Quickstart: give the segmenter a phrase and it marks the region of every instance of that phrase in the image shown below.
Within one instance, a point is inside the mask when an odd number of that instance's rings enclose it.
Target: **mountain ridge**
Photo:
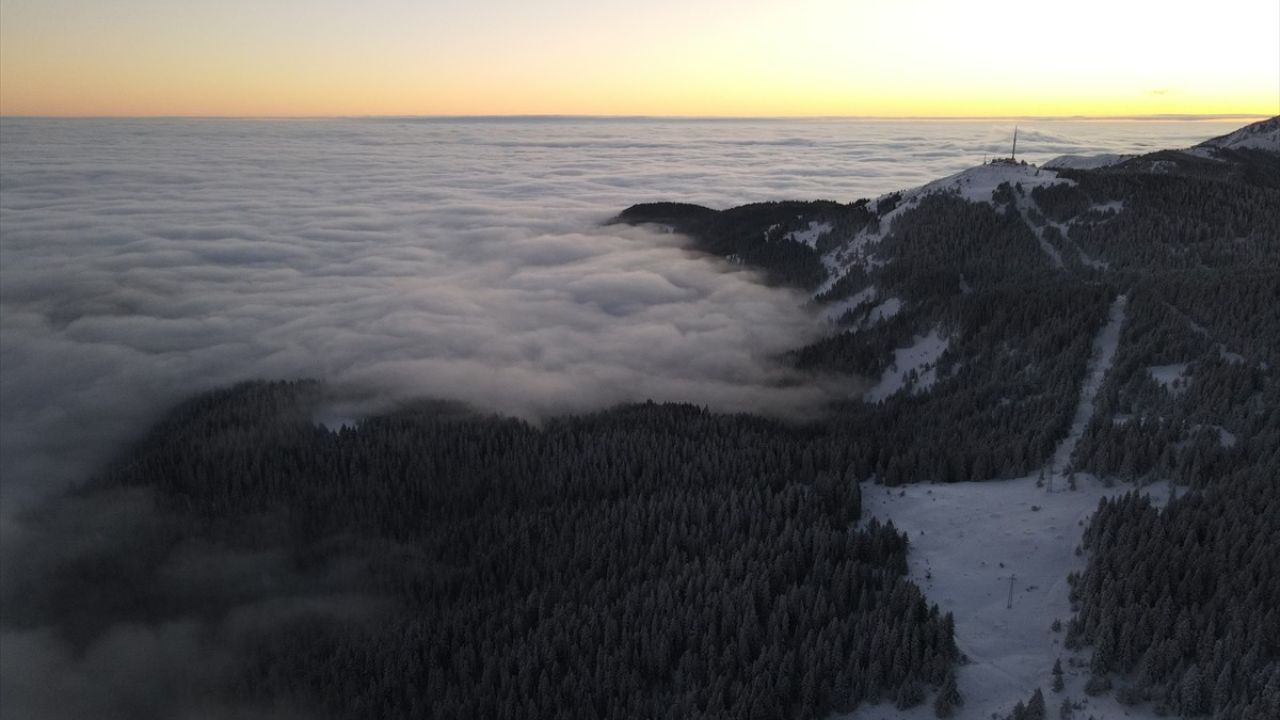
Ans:
[[[863,474],[893,483],[924,479],[983,479],[992,467],[996,476],[1011,477],[1036,469],[1052,448],[1034,428],[1066,430],[1088,354],[1087,340],[1102,324],[1107,302],[1124,292],[1133,296],[1131,312],[1158,326],[1179,349],[1140,346],[1150,340],[1126,337],[1120,358],[1139,351],[1153,368],[1200,357],[1187,366],[1229,376],[1245,367],[1260,368],[1270,388],[1280,356],[1242,330],[1234,317],[1251,315],[1256,337],[1280,339],[1280,320],[1268,304],[1280,277],[1280,154],[1252,148],[1214,148],[1212,158],[1166,149],[1100,168],[1046,167],[997,160],[918,187],[844,204],[827,201],[758,203],[719,211],[692,205],[650,204],[628,207],[615,222],[658,223],[690,237],[693,247],[761,272],[768,282],[793,285],[809,294],[813,311],[831,322],[829,336],[795,352],[792,359],[800,368],[878,378],[875,394],[849,398],[851,430],[871,436],[878,447],[915,446],[908,459],[894,448],[867,459]],[[1098,429],[1092,424],[1074,459],[1075,466],[1117,472],[1119,461],[1097,456],[1097,446],[1141,427]],[[1200,419],[1189,405],[1174,433],[1186,441],[1207,426],[1245,432],[1239,409]],[[948,424],[935,422],[939,415],[959,420],[973,437],[957,457],[945,462]],[[1276,131],[1275,117],[1223,137],[1255,137]],[[1230,300],[1210,287],[1226,276],[1244,295]],[[1246,360],[1240,366],[1218,367],[1221,351]],[[1121,418],[1133,414],[1104,399],[1101,406]],[[1154,472],[1149,453],[1134,463],[1145,473]],[[1135,368],[1120,369],[1135,383]],[[1006,447],[994,453],[975,448]]]

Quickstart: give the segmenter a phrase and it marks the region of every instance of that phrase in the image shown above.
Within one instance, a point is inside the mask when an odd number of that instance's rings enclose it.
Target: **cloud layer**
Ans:
[[[439,395],[521,415],[586,409],[632,399],[686,400],[729,410],[797,411],[821,399],[817,388],[781,387],[788,377],[771,359],[821,331],[794,296],[758,285],[750,275],[686,253],[678,239],[599,223],[632,202],[675,198],[722,207],[762,199],[823,197],[848,200],[922,183],[1003,147],[1007,128],[995,123],[655,121],[82,121],[6,120],[0,135],[0,361],[0,500],[36,497],[81,477],[171,401],[196,390],[245,378],[313,376],[394,396]],[[1131,151],[1160,133],[1214,134],[1203,123],[1138,131],[1123,124],[1066,124],[1024,133],[1027,157],[1102,149]]]

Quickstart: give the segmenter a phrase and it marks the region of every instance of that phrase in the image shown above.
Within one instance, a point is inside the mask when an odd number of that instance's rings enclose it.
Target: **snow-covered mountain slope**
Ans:
[[[889,234],[898,218],[918,207],[922,199],[934,195],[951,195],[970,202],[996,204],[996,191],[1005,184],[1029,193],[1033,188],[1057,185],[1073,185],[1074,181],[1061,177],[1053,170],[1028,164],[997,161],[973,167],[918,187],[883,195],[866,204],[878,213],[877,222],[825,253],[822,259],[829,274],[827,280],[814,291],[815,297],[827,292],[851,269],[869,270],[882,264],[886,260],[876,256],[875,245]]]
[[[956,674],[965,702],[956,717],[981,719],[1006,714],[1037,687],[1049,690],[1055,660],[1065,664],[1065,694],[1087,705],[1082,709],[1103,716],[1156,717],[1152,706],[1121,707],[1113,697],[1085,698],[1089,653],[1065,648],[1061,628],[1053,630],[1053,622],[1065,623],[1072,614],[1067,574],[1084,569],[1085,560],[1074,552],[1080,541],[1080,530],[1097,506],[1099,498],[1124,492],[1090,475],[1069,473],[1070,457],[1095,410],[1097,394],[1112,367],[1128,300],[1122,295],[1112,302],[1108,321],[1096,336],[1075,419],[1043,470],[1015,480],[870,489],[864,493],[864,512],[905,530],[911,540],[910,571],[912,579],[956,618],[956,642],[969,660]],[[846,720],[926,720],[934,716],[930,702],[908,710],[882,705],[863,706]],[[1163,482],[1147,491],[1157,501],[1167,494],[1167,486]]]
[[[1112,166],[1137,156],[1126,154],[1099,154],[1097,155],[1062,155],[1045,162],[1041,167],[1047,169],[1095,169]]]
[[[1095,698],[1084,694],[1092,648],[1072,650],[1064,646],[1065,630],[1053,630],[1055,620],[1065,626],[1072,616],[1067,574],[1084,570],[1086,558],[1075,554],[1083,530],[1102,497],[1121,495],[1129,486],[1110,487],[1092,475],[1077,473],[1073,490],[1064,476],[1051,472],[1042,479],[1035,475],[1006,481],[911,485],[901,488],[865,487],[863,498],[865,515],[891,521],[910,538],[909,575],[943,611],[955,613],[957,645],[968,659],[955,673],[964,702],[952,716],[961,720],[987,720],[994,716],[1005,717],[1037,688],[1044,690],[1054,718],[1064,696],[1081,705],[1075,717],[1152,719],[1158,716],[1152,704],[1123,706],[1112,693]],[[890,702],[862,706],[840,720],[934,720],[933,697],[917,706],[903,711]],[[1158,482],[1142,490],[1159,504],[1169,495],[1168,483]],[[1053,662],[1062,662],[1065,687],[1061,693],[1051,693]]]
[[[1198,148],[1202,147],[1224,149],[1249,149],[1260,150],[1280,154],[1280,115],[1263,121],[1257,122],[1225,135],[1208,140],[1196,146]]]
[[[1075,184],[1071,180],[1059,177],[1054,170],[1033,165],[997,161],[973,167],[913,189],[901,192],[902,198],[895,212],[881,218],[882,225],[895,214],[928,195],[943,193],[953,194],[971,202],[993,202],[996,189],[1005,182],[1014,187],[1019,184],[1028,192],[1034,187],[1061,184]],[[881,200],[890,196],[882,196]]]
[[[900,286],[923,267],[940,274],[958,273],[960,290],[1005,282],[1009,275],[983,274],[977,266],[998,264],[1014,275],[1037,271],[1044,264],[1021,256],[1018,243],[1030,238],[1053,269],[1069,274],[1087,274],[1149,264],[1151,256],[1164,266],[1217,265],[1227,258],[1249,255],[1261,241],[1256,228],[1269,224],[1253,210],[1268,204],[1258,193],[1280,189],[1280,117],[1258,122],[1191,148],[1130,155],[1062,156],[1040,166],[997,159],[920,186],[845,204],[829,201],[756,203],[720,211],[676,203],[648,203],[627,208],[615,222],[660,223],[694,239],[699,249],[765,272],[766,281],[800,288],[819,304],[833,306],[824,316],[838,319],[855,306],[843,302],[890,274]],[[1181,177],[1186,188],[1142,182],[1141,176]],[[1002,220],[1015,210],[1027,231],[1019,235]],[[1160,212],[1133,216],[1130,207],[1160,208]],[[933,232],[926,225],[955,227],[955,234]],[[911,299],[899,289],[880,283],[882,291]],[[929,244],[912,241],[923,232],[932,236]],[[966,210],[958,200],[986,208]],[[908,233],[895,233],[898,226],[915,228]]]

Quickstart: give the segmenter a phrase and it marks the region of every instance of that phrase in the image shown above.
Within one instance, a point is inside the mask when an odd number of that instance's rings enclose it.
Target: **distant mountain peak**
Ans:
[[[1269,119],[1256,122],[1230,133],[1203,142],[1196,146],[1221,149],[1255,149],[1280,154],[1280,115]]]

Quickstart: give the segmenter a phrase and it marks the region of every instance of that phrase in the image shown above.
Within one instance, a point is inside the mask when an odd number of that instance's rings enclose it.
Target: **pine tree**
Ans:
[[[1203,710],[1204,683],[1198,665],[1192,664],[1183,675],[1178,689],[1179,713],[1185,715],[1193,715],[1200,714]]]
[[[1229,659],[1221,670],[1215,683],[1210,711],[1214,712],[1218,712],[1226,708],[1230,703],[1232,696],[1232,664]]]
[[[937,718],[947,718],[953,715],[955,707],[963,702],[957,687],[954,672],[949,668],[934,700],[934,710]]]
[[[1045,720],[1046,716],[1046,709],[1044,697],[1040,688],[1036,688],[1026,707],[1024,715],[1025,720]]]

